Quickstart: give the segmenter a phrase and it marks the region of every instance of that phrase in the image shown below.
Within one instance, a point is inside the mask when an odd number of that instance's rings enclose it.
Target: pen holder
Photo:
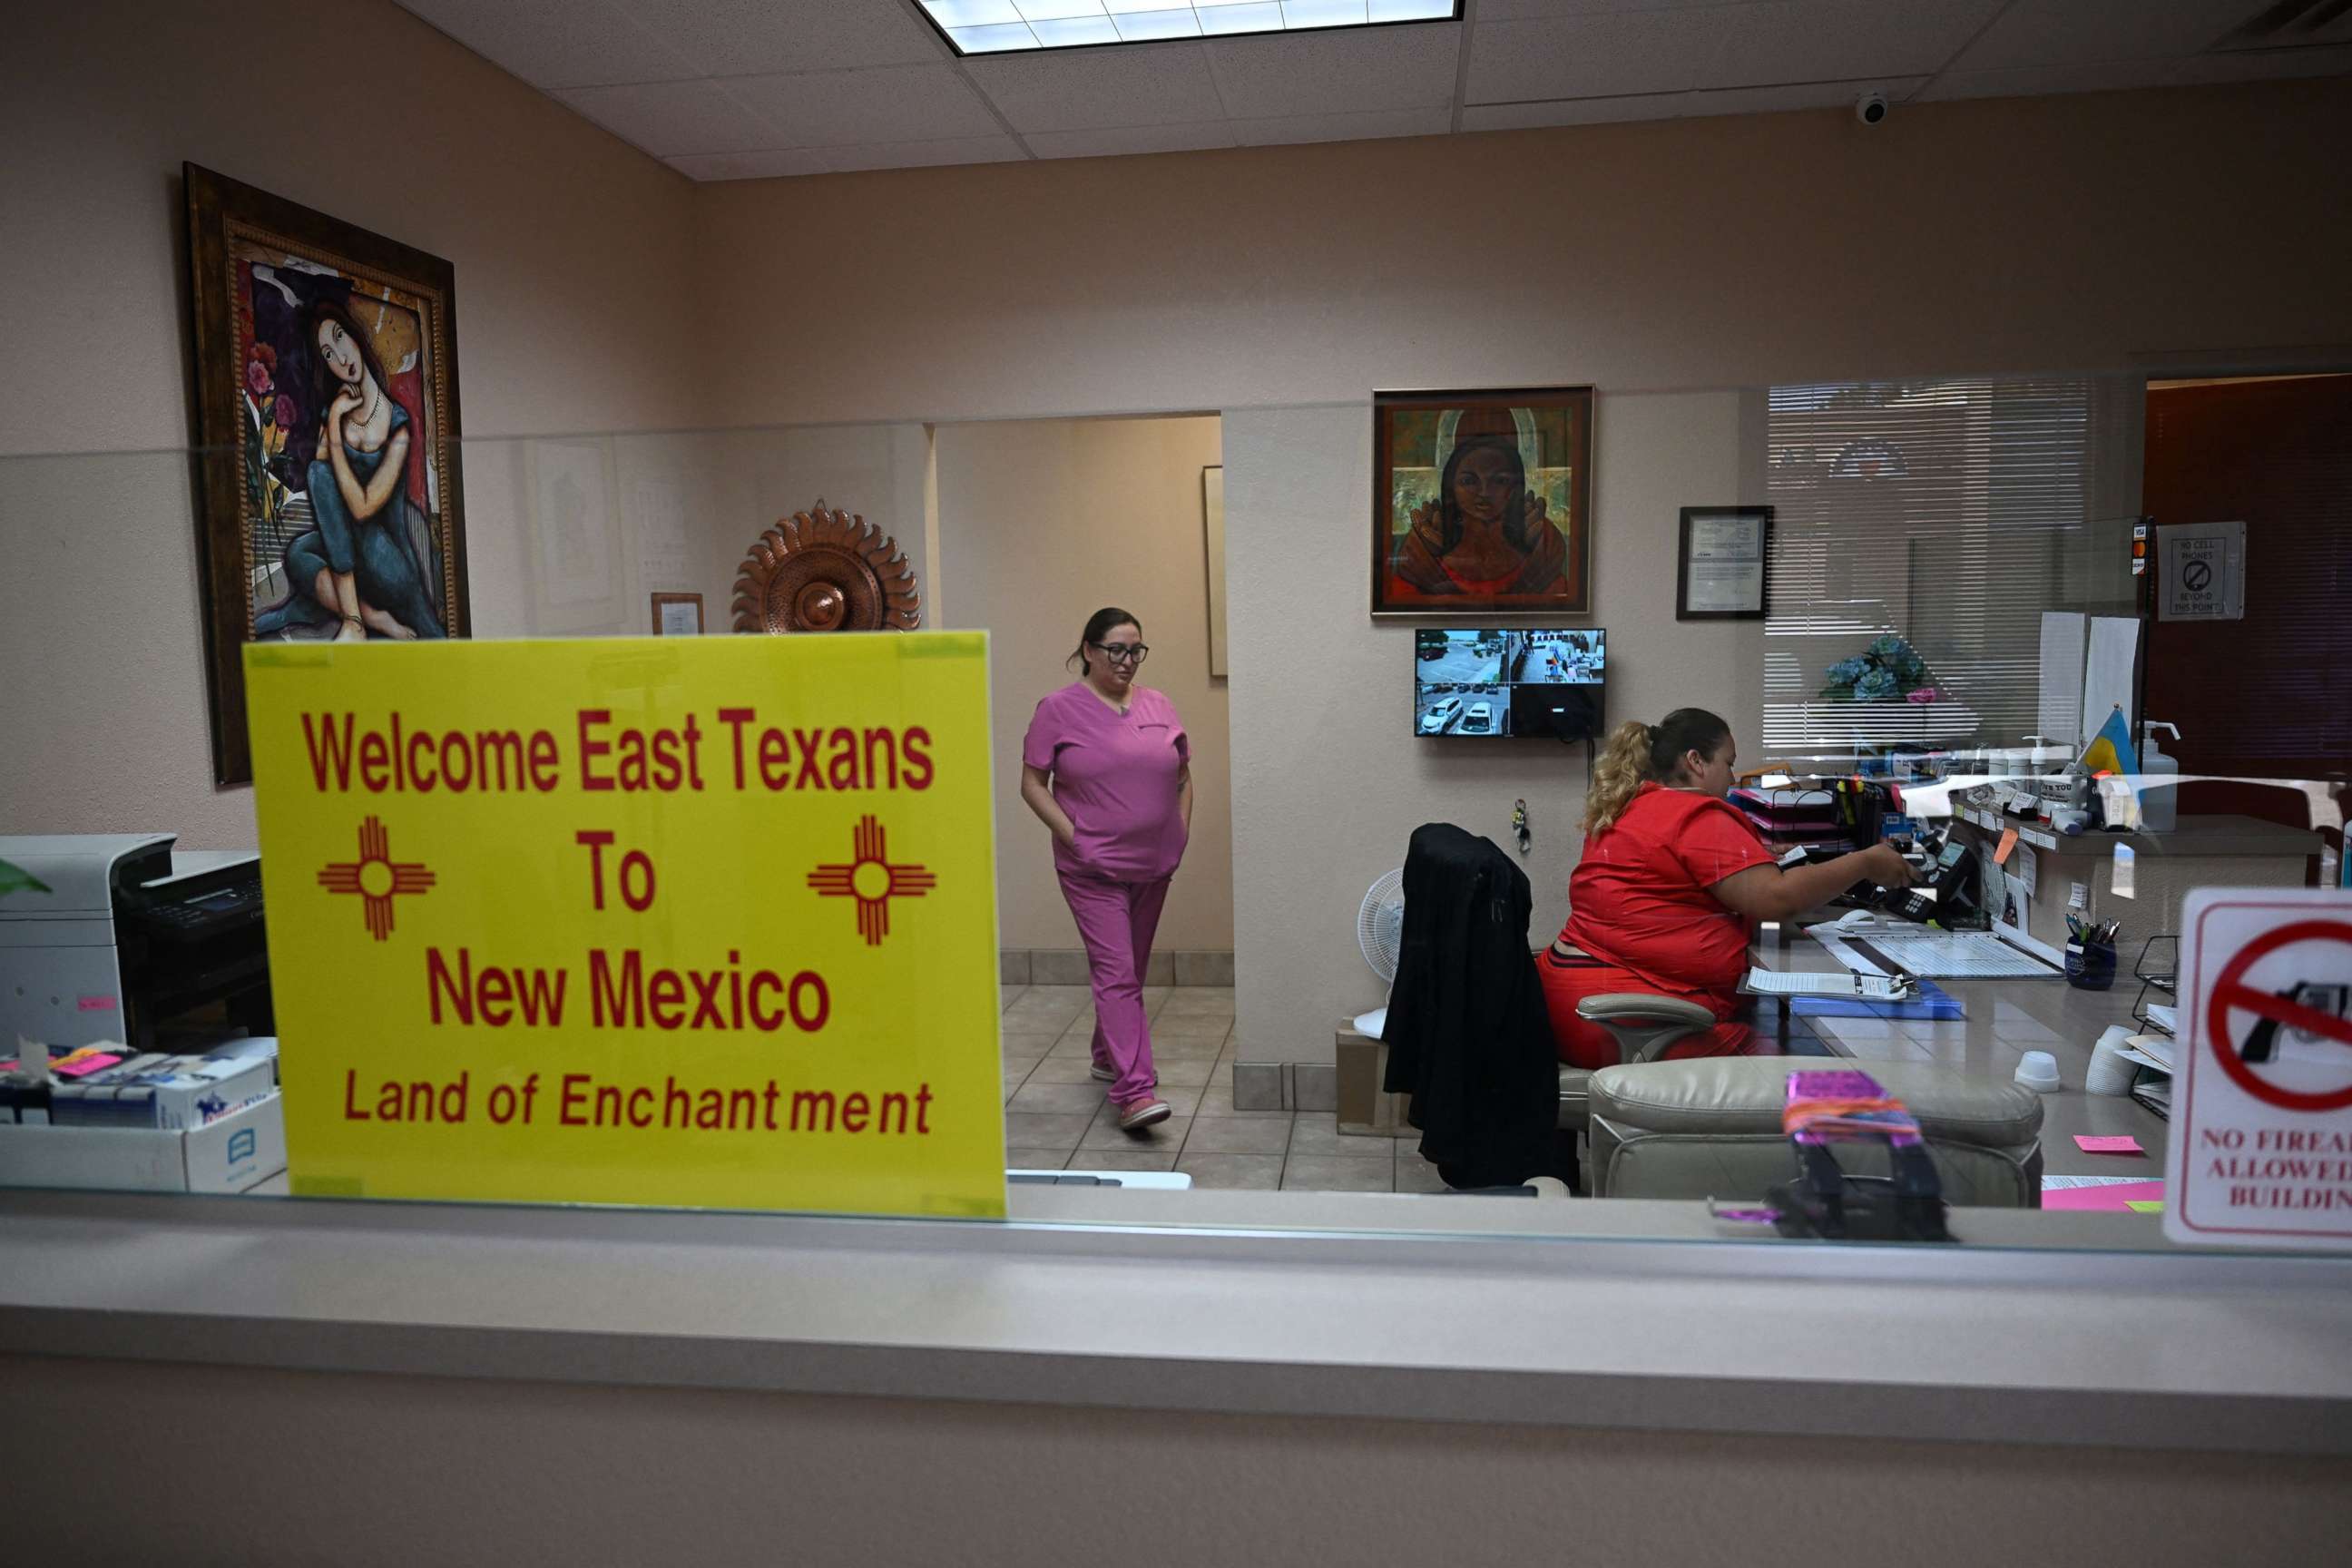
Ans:
[[[2117,952],[2113,942],[2074,941],[2065,947],[2064,974],[2069,984],[2076,988],[2093,991],[2104,991],[2112,987],[2117,965]]]

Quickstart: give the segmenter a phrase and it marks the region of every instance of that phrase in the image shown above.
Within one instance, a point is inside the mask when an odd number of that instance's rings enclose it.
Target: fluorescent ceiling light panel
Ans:
[[[1100,18],[1105,16],[1105,0],[1013,0],[1017,5],[1021,18],[1032,24],[1087,17]]]
[[[1198,37],[1202,30],[1197,16],[1188,5],[1185,8],[1123,14],[1114,16],[1122,42],[1136,42],[1181,37]]]
[[[949,28],[944,32],[963,54],[991,53],[1040,47],[1039,42],[1028,25],[1017,23],[1013,25]]]
[[[1199,11],[1203,33],[1213,35],[1279,31],[1283,29],[1282,6],[1275,0],[1222,0],[1214,5],[1202,4]]]
[[[1357,26],[1366,25],[1369,21],[1367,0],[1281,0],[1287,29]]]
[[[1032,28],[1041,47],[1049,48],[1118,43],[1122,40],[1110,18],[1097,11],[1093,16],[1033,22]]]
[[[947,28],[968,28],[995,25],[1018,25],[1024,19],[1015,0],[938,0],[926,7],[940,25]]]
[[[1319,30],[1404,23],[1451,21],[1459,17],[1463,0],[916,0],[942,34],[961,55],[1154,41],[1171,38]]]

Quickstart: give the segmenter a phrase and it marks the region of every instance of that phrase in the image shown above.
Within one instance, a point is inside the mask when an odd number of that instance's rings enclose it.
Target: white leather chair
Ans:
[[[1696,1003],[1654,994],[1609,993],[1586,997],[1578,1004],[1579,1016],[1605,1029],[1618,1043],[1620,1066],[1655,1062],[1664,1050],[1680,1040],[1713,1028],[1717,1021],[1710,1009]],[[1589,1172],[1590,1082],[1596,1070],[1562,1064],[1559,1068],[1559,1100],[1557,1127],[1575,1137],[1577,1163],[1587,1170],[1584,1191],[1594,1192]]]

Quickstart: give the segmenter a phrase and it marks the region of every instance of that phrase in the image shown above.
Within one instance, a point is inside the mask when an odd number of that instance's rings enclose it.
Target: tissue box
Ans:
[[[200,1058],[143,1056],[75,1082],[56,1084],[51,1094],[51,1120],[59,1126],[146,1128],[177,1131],[201,1127],[275,1089],[274,1057],[220,1053]]]

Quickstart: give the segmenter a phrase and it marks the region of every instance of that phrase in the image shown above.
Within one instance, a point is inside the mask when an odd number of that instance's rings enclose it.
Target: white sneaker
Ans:
[[[1165,1102],[1152,1098],[1130,1102],[1120,1110],[1118,1123],[1122,1131],[1138,1131],[1171,1118],[1173,1109]]]
[[[1118,1075],[1117,1068],[1100,1064],[1092,1064],[1089,1070],[1091,1079],[1103,1081],[1115,1081]]]

